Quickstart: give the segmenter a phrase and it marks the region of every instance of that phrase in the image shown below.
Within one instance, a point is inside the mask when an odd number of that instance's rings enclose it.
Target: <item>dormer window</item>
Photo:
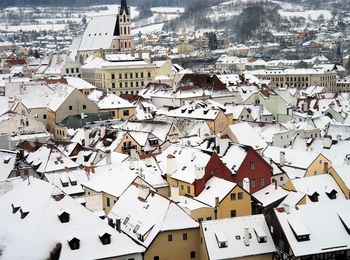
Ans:
[[[309,199],[313,202],[318,202],[318,200],[319,194],[316,192],[315,192],[311,195],[309,195]]]
[[[291,228],[294,235],[298,242],[300,242],[310,240],[310,233],[300,218],[299,218],[295,216],[293,217],[288,218],[288,222]]]
[[[24,219],[29,213],[30,212],[21,208],[20,211],[21,215],[21,219]]]
[[[70,214],[68,212],[64,211],[60,211],[58,215],[58,217],[61,223],[68,223],[70,219]]]
[[[228,241],[225,234],[223,233],[225,232],[220,231],[216,231],[215,234],[217,242],[219,248],[224,248],[228,246]]]
[[[267,236],[264,230],[259,226],[255,227],[254,226],[254,231],[256,235],[258,242],[259,243],[263,243],[267,242]]]
[[[74,237],[70,240],[68,240],[68,243],[71,249],[72,250],[76,250],[80,248],[80,240],[78,238]]]
[[[65,176],[61,176],[60,178],[62,186],[64,187],[68,187],[69,181],[68,183],[68,178]]]
[[[13,203],[11,204],[12,208],[12,213],[15,214],[20,208],[20,206],[16,204]]]
[[[110,234],[106,232],[107,233],[102,234],[104,235],[99,235],[100,240],[103,245],[106,245],[111,243],[111,236]]]
[[[327,196],[332,200],[336,199],[337,198],[337,194],[338,192],[334,189],[333,189],[329,191],[326,191]]]
[[[69,179],[72,186],[76,186],[77,185],[77,181],[75,177],[76,176],[69,176]]]
[[[4,164],[8,164],[10,162],[11,158],[10,156],[6,156],[4,159]]]

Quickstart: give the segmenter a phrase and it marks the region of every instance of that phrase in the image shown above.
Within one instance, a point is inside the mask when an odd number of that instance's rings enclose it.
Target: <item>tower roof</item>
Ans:
[[[130,8],[128,7],[127,0],[121,0],[121,5],[119,11],[120,16],[122,13],[123,15],[124,9],[126,13],[128,15],[130,15]]]

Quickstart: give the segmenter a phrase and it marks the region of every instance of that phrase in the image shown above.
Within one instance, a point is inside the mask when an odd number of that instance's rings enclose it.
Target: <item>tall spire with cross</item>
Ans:
[[[130,8],[128,7],[127,0],[121,0],[121,3],[119,11],[119,15],[122,15],[125,10],[125,12],[128,16],[129,14],[130,16]]]

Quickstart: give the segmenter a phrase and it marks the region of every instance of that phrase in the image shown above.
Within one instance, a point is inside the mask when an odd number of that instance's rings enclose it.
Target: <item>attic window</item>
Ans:
[[[12,207],[12,213],[15,214],[20,208],[20,206],[18,205],[16,205],[12,203],[11,205]]]
[[[20,211],[21,215],[21,219],[24,219],[29,213],[29,211],[23,210],[21,207]]]
[[[228,241],[225,234],[221,231],[216,231],[215,234],[219,249],[220,248],[224,248],[228,246]]]
[[[102,234],[104,235],[99,235],[100,240],[103,245],[106,245],[111,243],[111,234],[110,234],[106,232],[107,233]]]
[[[58,217],[61,223],[68,223],[70,219],[70,215],[69,213],[65,211],[61,211],[58,215]]]
[[[80,248],[80,240],[77,238],[75,237],[70,240],[68,240],[68,243],[71,249],[72,250],[76,250]]]
[[[264,230],[259,226],[255,227],[254,226],[254,231],[257,237],[258,243],[265,243],[267,240],[267,236]]]

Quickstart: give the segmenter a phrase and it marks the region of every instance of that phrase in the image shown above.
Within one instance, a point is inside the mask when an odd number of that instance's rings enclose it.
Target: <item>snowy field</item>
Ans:
[[[282,17],[284,17],[288,19],[295,18],[304,18],[309,21],[313,21],[318,19],[319,17],[323,16],[326,21],[330,20],[332,17],[332,15],[330,11],[326,10],[313,10],[299,11],[297,12],[280,10],[279,13]]]

